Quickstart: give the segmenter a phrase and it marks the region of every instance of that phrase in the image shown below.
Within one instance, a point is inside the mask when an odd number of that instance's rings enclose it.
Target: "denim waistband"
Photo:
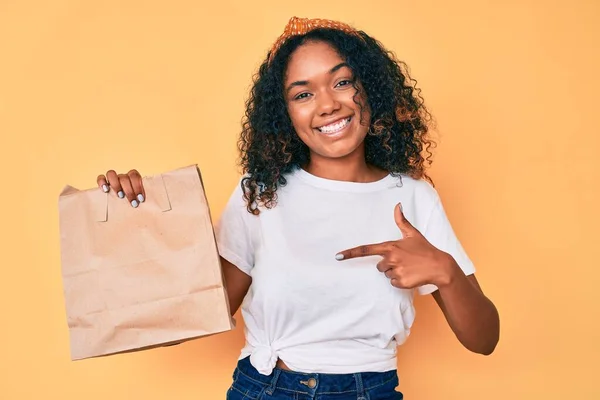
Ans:
[[[237,369],[236,373],[242,374],[246,378],[267,386],[266,392],[271,394],[277,389],[314,396],[320,394],[329,394],[356,393],[359,397],[365,393],[379,386],[390,383],[394,380],[398,385],[398,378],[396,369],[384,372],[365,372],[346,374],[304,373],[275,368],[271,374],[267,376],[261,374],[251,365],[249,356],[238,361]]]

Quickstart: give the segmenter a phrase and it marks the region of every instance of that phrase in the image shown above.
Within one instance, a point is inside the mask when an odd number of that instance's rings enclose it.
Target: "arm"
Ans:
[[[230,307],[230,311],[232,316],[236,313],[249,289],[252,282],[252,278],[228,261],[222,257],[220,258],[224,276],[226,290]]]
[[[492,354],[499,340],[499,315],[495,306],[483,293],[474,274],[466,277],[452,257],[448,255],[448,262],[445,283],[440,285],[432,295],[443,313],[450,327],[462,345],[471,351],[486,355]]]
[[[340,252],[336,258],[342,260],[358,257],[378,255],[383,258],[377,263],[377,269],[390,279],[392,285],[399,288],[417,288],[427,284],[434,284],[438,289],[433,295],[445,316],[451,328],[461,343],[471,351],[488,355],[492,353],[499,341],[499,316],[494,304],[484,295],[474,275],[467,277],[454,258],[449,254],[435,247],[407,220],[398,205],[395,209],[395,219],[403,237],[399,240],[360,246]]]

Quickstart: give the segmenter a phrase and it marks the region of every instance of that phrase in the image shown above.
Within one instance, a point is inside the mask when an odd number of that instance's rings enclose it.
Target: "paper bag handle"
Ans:
[[[152,202],[158,205],[158,208],[163,212],[171,210],[171,205],[163,177],[162,175],[153,175],[155,176],[144,177],[142,181],[148,202]],[[101,189],[96,191],[99,195],[94,197],[93,201],[98,203],[93,206],[95,213],[97,222],[105,222],[108,220],[109,208],[109,196],[111,196],[111,192],[105,194]]]

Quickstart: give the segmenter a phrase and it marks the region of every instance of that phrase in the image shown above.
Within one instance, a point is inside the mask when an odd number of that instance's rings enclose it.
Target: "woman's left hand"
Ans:
[[[335,256],[339,260],[345,260],[360,257],[377,255],[383,257],[377,265],[377,269],[389,278],[394,287],[412,289],[427,284],[432,284],[438,287],[445,285],[450,281],[452,271],[456,269],[456,263],[450,255],[436,248],[406,219],[401,209],[401,203],[395,207],[394,214],[395,221],[403,236],[403,239],[374,244],[363,245],[342,251]]]

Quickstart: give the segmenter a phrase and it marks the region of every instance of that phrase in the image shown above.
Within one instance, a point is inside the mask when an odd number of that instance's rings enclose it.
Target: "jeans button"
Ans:
[[[314,389],[315,388],[317,383],[315,378],[310,378],[307,383],[307,386],[312,389]]]

